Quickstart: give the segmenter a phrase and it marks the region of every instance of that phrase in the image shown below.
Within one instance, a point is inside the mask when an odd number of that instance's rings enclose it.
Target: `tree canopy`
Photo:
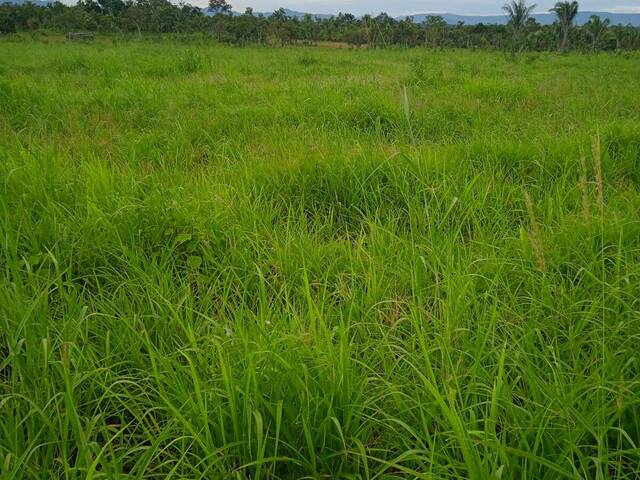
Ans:
[[[429,16],[422,22],[417,22],[411,17],[397,19],[385,13],[357,17],[348,13],[340,13],[332,17],[307,15],[302,18],[287,15],[287,10],[279,9],[271,14],[256,14],[250,7],[242,14],[234,13],[230,4],[225,0],[210,0],[207,8],[203,9],[186,3],[174,4],[167,0],[80,0],[76,5],[66,5],[57,1],[46,6],[27,3],[19,5],[0,3],[0,34],[9,34],[14,32],[47,30],[65,33],[78,30],[105,33],[135,34],[152,33],[196,34],[209,36],[216,41],[240,45],[250,43],[281,45],[296,42],[344,42],[354,46],[384,47],[397,46],[410,47],[425,46],[433,48],[485,48],[492,49],[513,48],[539,51],[561,49],[591,50],[640,49],[640,28],[613,24],[594,16],[582,27],[574,26],[579,4],[574,1],[558,2],[552,10],[558,16],[555,25],[539,25],[531,15],[535,6],[526,4],[524,0],[513,0],[502,7],[508,19],[507,25],[488,24],[466,25],[462,23],[450,26],[440,15]]]

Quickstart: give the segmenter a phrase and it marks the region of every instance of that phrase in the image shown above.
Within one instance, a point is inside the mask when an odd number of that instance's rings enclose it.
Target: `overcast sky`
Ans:
[[[392,15],[397,15],[434,12],[479,15],[485,15],[500,14],[503,0],[356,0],[230,0],[234,10],[243,11],[248,6],[253,7],[254,11],[272,11],[280,7],[311,13],[336,13],[341,11],[357,14],[386,12]],[[580,9],[591,11],[626,12],[640,13],[640,0],[580,0]],[[541,0],[537,2],[536,12],[546,12],[556,1]],[[208,0],[191,0],[190,3],[202,6],[206,4]]]

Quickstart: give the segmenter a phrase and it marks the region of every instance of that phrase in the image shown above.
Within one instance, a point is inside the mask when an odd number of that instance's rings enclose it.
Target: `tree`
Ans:
[[[444,39],[445,33],[447,26],[446,22],[442,16],[434,15],[436,16],[429,16],[426,18],[424,23],[425,27],[425,45],[431,44],[431,46],[435,48],[439,46]]]
[[[274,39],[281,45],[285,45],[290,44],[293,38],[291,34],[292,20],[288,17],[286,12],[282,7],[273,12],[269,19],[271,34]]]
[[[558,22],[561,30],[561,37],[560,50],[565,51],[568,45],[569,35],[579,8],[578,2],[574,0],[575,1],[567,1],[557,2],[550,12],[554,12],[558,18]]]
[[[536,6],[535,4],[528,6],[526,5],[525,0],[511,0],[511,2],[504,5],[502,8],[509,20],[508,24],[512,32],[514,44],[518,42],[525,27],[530,17],[531,13]]]
[[[208,6],[210,11],[215,14],[225,14],[230,13],[232,6],[225,0],[209,0]]]
[[[356,29],[352,29],[347,32],[344,37],[345,41],[351,46],[359,48],[367,43],[367,36],[364,28],[360,28]]]
[[[98,5],[99,3],[101,9],[101,13],[106,14],[118,15],[126,6],[122,0],[98,0]]]
[[[279,8],[272,13],[271,18],[272,20],[282,22],[284,22],[288,19],[287,14],[284,8]]]
[[[364,31],[366,39],[366,43],[369,44],[371,43],[372,37],[371,27],[373,22],[373,20],[370,14],[365,14],[362,18],[362,24],[364,28]]]
[[[594,50],[597,48],[599,40],[601,39],[606,32],[610,22],[608,18],[603,21],[600,17],[596,15],[592,15],[589,20],[584,26],[592,40],[592,47]]]
[[[413,21],[413,16],[406,16],[403,20],[399,22],[394,30],[395,30],[393,37],[394,43],[403,45],[406,47],[416,44],[415,39],[417,36],[418,29]]]
[[[17,28],[16,21],[16,14],[14,5],[4,3],[0,5],[0,34],[4,34],[16,32]]]

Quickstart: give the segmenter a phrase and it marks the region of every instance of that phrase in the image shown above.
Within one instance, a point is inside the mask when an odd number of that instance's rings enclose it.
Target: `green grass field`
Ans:
[[[640,468],[640,56],[528,54],[511,60],[501,53],[463,51],[230,48],[210,45],[104,40],[88,45],[7,40],[0,46],[0,479],[292,479],[301,478],[638,479]]]

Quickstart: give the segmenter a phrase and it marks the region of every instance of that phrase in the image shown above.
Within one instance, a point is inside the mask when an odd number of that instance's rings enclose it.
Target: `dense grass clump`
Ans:
[[[637,478],[640,474],[640,221],[640,58],[541,54],[515,63],[496,53],[245,48],[137,43],[77,45],[5,43],[0,43],[0,301],[0,478],[34,478],[439,478]]]

